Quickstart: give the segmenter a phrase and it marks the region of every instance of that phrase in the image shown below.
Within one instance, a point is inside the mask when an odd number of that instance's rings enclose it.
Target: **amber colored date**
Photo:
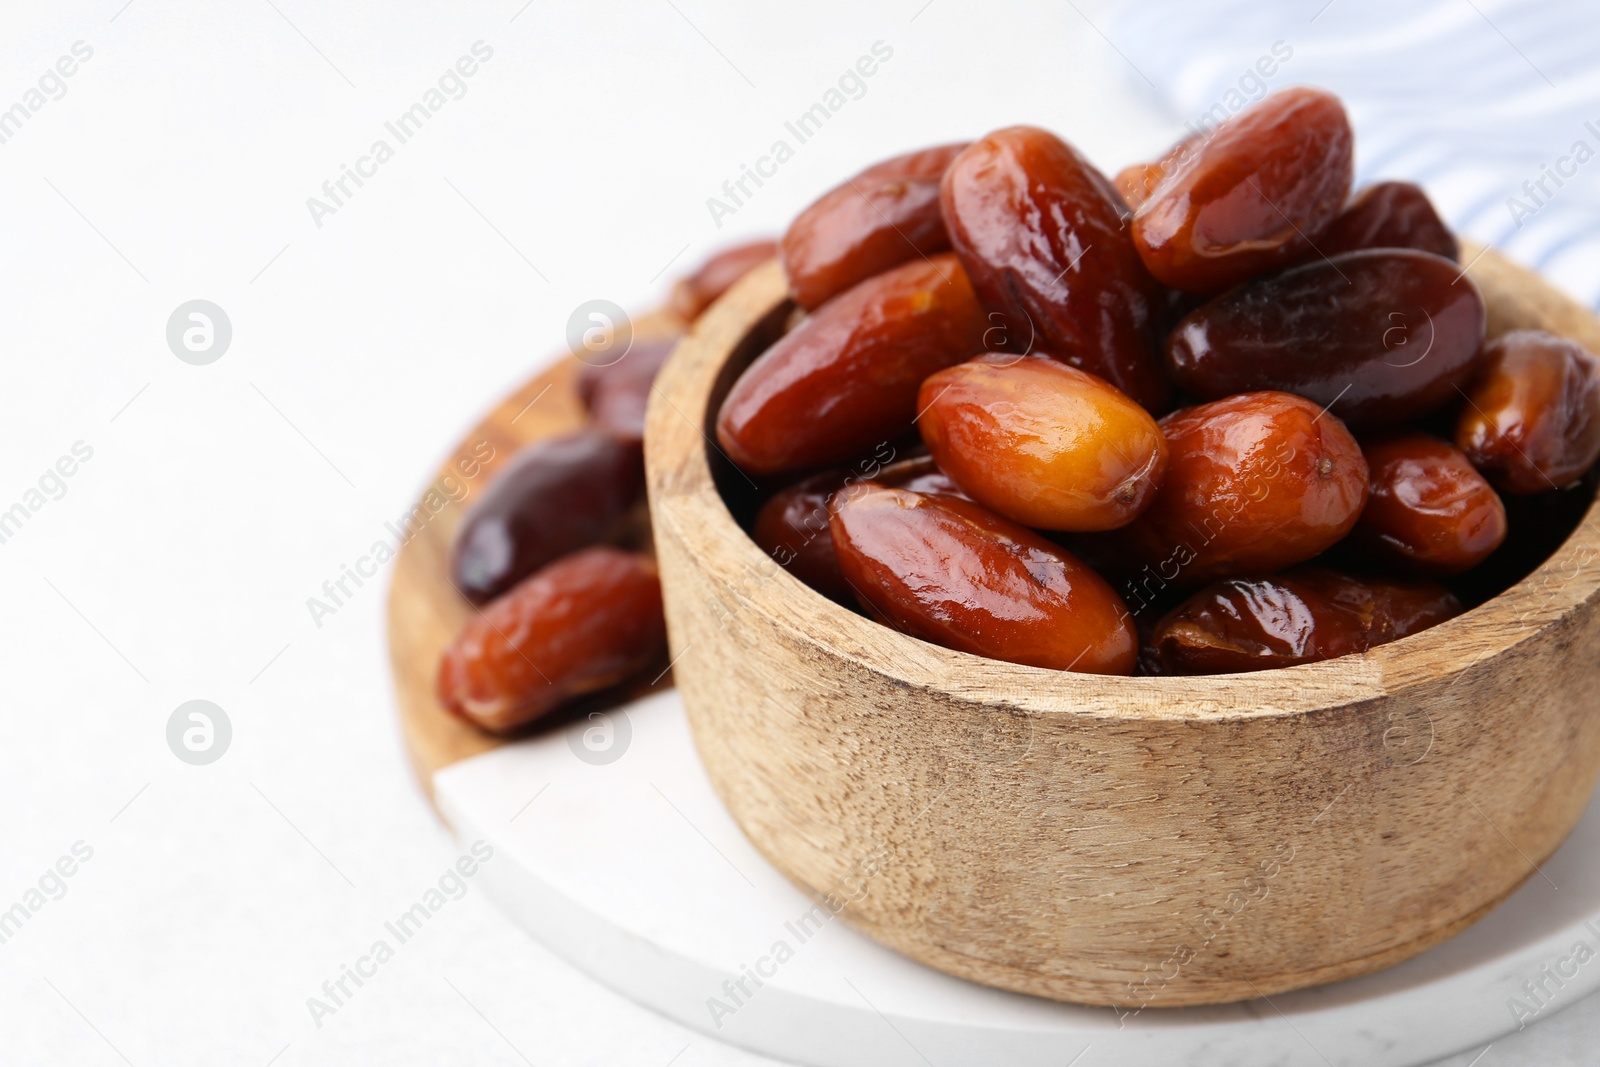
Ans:
[[[869,168],[826,193],[797,216],[780,242],[780,253],[796,303],[809,311],[867,278],[915,258],[949,250],[950,244],[939,208],[939,182],[948,165],[967,145],[962,143],[935,147],[894,157]]]
[[[1043,351],[1104,379],[1152,411],[1161,409],[1169,395],[1154,336],[1163,293],[1142,264],[1129,239],[1124,206],[1110,182],[1072,147],[1043,129],[1021,126],[998,130],[967,148],[951,165],[942,182],[941,203],[950,238],[985,306],[995,314],[995,336],[1002,341],[987,347],[1022,352]]]
[[[872,613],[901,631],[939,645],[979,655],[1046,668],[1101,674],[1131,674],[1138,656],[1137,636],[1124,604],[1103,578],[1074,556],[1035,533],[964,499],[922,494],[865,481],[841,491],[833,501],[831,530],[841,569]]]
[[[1329,257],[1352,251],[1380,248],[1408,248],[1431,253],[1453,261],[1459,260],[1459,245],[1454,235],[1442,221],[1425,192],[1415,184],[1389,180],[1371,185],[1359,192],[1316,242],[1317,252]]]
[[[670,308],[686,321],[692,321],[729,288],[752,269],[774,257],[777,251],[777,243],[771,240],[758,240],[728,248],[715,254],[690,275],[674,283],[669,302]]]
[[[1507,534],[1507,515],[1501,499],[1460,450],[1425,433],[1412,432],[1371,443],[1363,450],[1369,467],[1370,495],[1352,537],[1376,557],[1395,565],[1437,575],[1456,575],[1480,563],[1501,544]]]
[[[1274,570],[1312,558],[1342,539],[1356,523],[1368,495],[1368,469],[1357,442],[1339,420],[1309,401],[1280,391],[1243,394],[1177,411],[1161,420],[1169,455],[1167,473],[1153,503],[1132,524],[1108,536],[1122,555],[1152,571],[1162,583],[1192,587],[1222,577]]]
[[[941,371],[924,381],[918,400],[920,432],[933,458],[970,497],[1009,519],[1033,528],[1063,531],[1106,531],[1130,523],[1154,498],[1167,466],[1167,445],[1160,427],[1145,409],[1101,379],[1043,355],[1020,357],[993,353]]]
[[[1181,320],[1168,338],[1166,359],[1175,382],[1198,397],[1213,398],[1264,388],[1292,392],[1317,402],[1351,425],[1365,428],[1409,423],[1457,396],[1480,354],[1486,326],[1485,304],[1477,286],[1448,259],[1412,250],[1373,250],[1342,255],[1260,278],[1201,306]]]
[[[639,442],[626,442],[598,430],[586,429],[561,437],[538,442],[521,449],[491,483],[480,500],[468,511],[451,547],[451,579],[467,600],[481,604],[501,594],[544,565],[572,551],[606,540],[622,525],[643,492],[643,455]]]
[[[625,440],[642,441],[645,415],[655,376],[675,348],[677,337],[634,340],[620,360],[604,366],[586,365],[578,377],[578,392],[595,426]]]
[[[833,496],[848,480],[850,472],[835,469],[809,477],[774,494],[758,512],[751,529],[752,539],[766,552],[806,585],[841,603],[854,604],[855,596],[839,568],[829,529],[829,505]]]
[[[650,663],[666,644],[661,592],[655,564],[646,557],[607,547],[593,547],[571,554],[539,571],[472,617],[442,656],[436,682],[437,698],[448,709],[488,731],[506,732],[539,718],[569,699],[613,685]]]
[[[1135,211],[1153,194],[1169,171],[1186,160],[1196,149],[1203,135],[1195,131],[1176,143],[1158,161],[1132,164],[1118,172],[1114,179],[1114,185],[1128,207]]]
[[[1526,495],[1552,491],[1578,479],[1600,456],[1600,359],[1572,341],[1537,330],[1518,330],[1505,334],[1487,346],[1481,369],[1467,391],[1468,402],[1460,413],[1455,440],[1474,465],[1504,492]]]
[[[1157,625],[1150,641],[1158,674],[1203,675],[1247,672],[1302,664],[1365,651],[1436,625],[1458,614],[1462,608],[1451,593],[1434,583],[1366,580],[1315,567],[1304,567],[1273,577],[1226,580],[1205,588],[1166,615]]]
[[[1131,164],[1119,171],[1113,179],[1113,184],[1126,205],[1131,209],[1137,209],[1156,189],[1165,174],[1165,167],[1161,162]]]
[[[1349,194],[1353,171],[1353,135],[1342,106],[1334,95],[1315,89],[1293,88],[1278,92],[1222,124],[1207,138],[1174,150],[1159,184],[1141,203],[1133,215],[1133,240],[1148,270],[1163,283],[1188,292],[1217,293],[1264,271],[1282,268],[1312,253],[1312,243],[1340,212]]]
[[[734,462],[752,474],[768,474],[850,462],[882,442],[894,440],[912,429],[918,387],[926,376],[983,351],[986,320],[957,257],[947,253],[908,263],[863,282],[820,307],[753,362],[737,380],[720,408],[716,425],[717,442]]]

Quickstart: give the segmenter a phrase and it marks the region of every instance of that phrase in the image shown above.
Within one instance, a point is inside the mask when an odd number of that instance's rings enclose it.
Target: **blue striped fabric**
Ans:
[[[1452,227],[1534,268],[1592,306],[1600,307],[1600,3],[1595,0],[1215,0],[1143,0],[1120,7],[1105,33],[1128,61],[1133,82],[1155,93],[1189,125],[1228,113],[1269,91],[1296,84],[1319,85],[1342,96],[1357,132],[1357,184],[1396,177],[1421,183]]]

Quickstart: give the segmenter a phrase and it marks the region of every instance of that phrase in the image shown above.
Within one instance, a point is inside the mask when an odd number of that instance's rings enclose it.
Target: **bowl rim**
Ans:
[[[652,394],[645,428],[647,477],[656,525],[682,540],[696,564],[727,588],[742,576],[763,572],[759,586],[730,619],[759,599],[765,620],[793,637],[902,685],[968,703],[1034,716],[1072,715],[1129,722],[1160,720],[1222,722],[1297,716],[1388,696],[1455,673],[1459,676],[1564,623],[1600,598],[1600,492],[1570,535],[1538,568],[1501,593],[1435,627],[1370,650],[1318,662],[1245,673],[1192,676],[1103,676],[1016,664],[929,643],[852,612],[802,583],[762,550],[734,518],[712,477],[709,450],[718,446],[707,433],[709,398],[729,359],[754,329],[790,304],[786,276],[776,258],[748,273],[703,314],[663,368]],[[1519,325],[1495,329],[1493,298],[1502,295],[1531,309],[1541,327],[1600,352],[1600,320],[1531,272],[1463,240],[1464,274],[1489,287],[1491,338]],[[715,552],[694,549],[708,535]],[[684,535],[698,526],[702,536]]]

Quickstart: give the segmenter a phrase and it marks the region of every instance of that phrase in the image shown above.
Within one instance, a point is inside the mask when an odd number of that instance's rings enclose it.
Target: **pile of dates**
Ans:
[[[746,478],[777,490],[750,508],[751,537],[811,588],[897,630],[952,649],[1040,667],[1105,674],[1195,675],[1255,671],[1359,653],[1448,619],[1524,574],[1560,541],[1593,494],[1581,481],[1600,454],[1600,360],[1571,341],[1530,329],[1487,340],[1485,299],[1460,264],[1457,242],[1417,186],[1387,181],[1351,194],[1353,137],[1342,105],[1325,91],[1290,88],[1111,180],[1050,131],[1024,126],[887,160],[848,180],[801,213],[778,245],[799,313],[733,383],[715,418],[717,445]]]
[[[781,240],[728,250],[678,286],[672,305],[686,323],[750,267],[778,254],[796,306],[784,332],[735,379],[714,420],[725,497],[771,557],[819,593],[900,631],[949,648],[1039,667],[1105,674],[1199,675],[1264,670],[1358,653],[1430,627],[1503,590],[1547,557],[1587,510],[1600,443],[1600,360],[1571,341],[1530,329],[1487,340],[1484,297],[1459,263],[1458,243],[1417,186],[1385,181],[1351,195],[1353,135],[1339,100],[1316,89],[1288,89],[1110,179],[1048,130],[1022,126],[889,159],[851,178],[802,211]],[[591,425],[517,454],[466,517],[452,550],[452,581],[480,609],[444,655],[437,679],[441,703],[486,729],[506,732],[660,663],[664,637],[659,583],[641,524],[643,407],[671,341],[636,346],[617,366],[586,371],[580,385]]]
[[[662,597],[645,516],[642,438],[645,411],[655,376],[678,339],[669,332],[653,338],[633,338],[619,359],[582,367],[576,386],[589,418],[582,430],[529,445],[510,458],[462,520],[450,549],[450,581],[477,610],[442,656],[435,681],[441,705],[490,732],[508,733],[589,694],[656,671],[666,644]],[[685,326],[752,267],[772,258],[774,242],[760,241],[724,250],[674,286],[669,308]]]

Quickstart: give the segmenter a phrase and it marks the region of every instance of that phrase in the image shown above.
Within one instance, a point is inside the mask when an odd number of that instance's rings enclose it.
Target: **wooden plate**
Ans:
[[[531,379],[491,410],[461,441],[433,475],[411,513],[410,537],[397,552],[387,605],[388,643],[403,739],[419,782],[431,798],[435,770],[504,744],[505,740],[485,733],[446,711],[434,696],[434,677],[441,653],[475,610],[449,582],[447,561],[450,543],[465,511],[518,448],[580,428],[587,418],[576,390],[582,363],[570,354]],[[684,321],[668,310],[658,310],[633,320],[635,340],[669,337],[684,331]],[[634,699],[652,687],[636,682],[583,701],[580,712]],[[657,685],[670,686],[670,676]]]

